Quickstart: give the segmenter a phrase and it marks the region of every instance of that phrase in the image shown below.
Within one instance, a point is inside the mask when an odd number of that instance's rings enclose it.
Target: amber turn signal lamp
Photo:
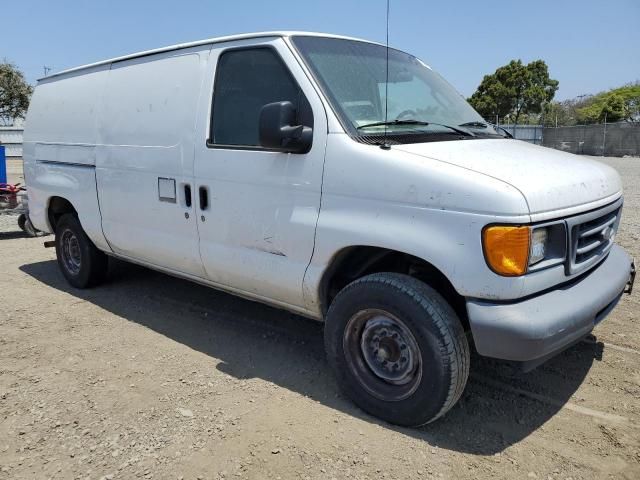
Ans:
[[[485,257],[489,266],[495,273],[505,276],[519,276],[525,274],[527,270],[530,246],[530,228],[526,226],[489,226],[484,229],[482,237]]]

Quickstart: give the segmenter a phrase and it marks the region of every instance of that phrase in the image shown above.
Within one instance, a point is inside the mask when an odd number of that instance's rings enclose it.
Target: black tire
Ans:
[[[18,218],[18,225],[20,229],[24,232],[26,232],[26,224],[27,218],[26,214],[20,214]]]
[[[324,337],[328,360],[334,371],[341,389],[363,410],[390,423],[406,426],[417,426],[432,422],[446,413],[459,400],[468,379],[470,358],[469,345],[462,325],[452,308],[437,291],[420,281],[407,275],[392,273],[379,273],[366,276],[346,286],[334,299],[327,314]]]
[[[29,236],[32,237],[37,237],[44,236],[47,234],[35,228],[30,219],[28,215],[27,214],[25,219],[23,231]]]
[[[58,265],[65,278],[74,287],[82,289],[100,284],[106,277],[108,266],[108,257],[94,245],[83,230],[77,217],[72,214],[65,214],[59,220],[56,225],[55,242]]]

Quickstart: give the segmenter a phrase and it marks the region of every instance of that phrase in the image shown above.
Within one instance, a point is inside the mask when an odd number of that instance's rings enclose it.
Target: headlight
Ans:
[[[539,226],[492,225],[484,228],[482,235],[483,250],[487,264],[495,273],[505,276],[520,276],[530,271],[535,271],[555,265],[563,262],[566,254],[566,235],[564,223],[560,221]]]
[[[548,233],[547,228],[538,228],[532,230],[531,237],[531,242],[529,258],[529,265],[533,265],[543,260],[546,256]]]

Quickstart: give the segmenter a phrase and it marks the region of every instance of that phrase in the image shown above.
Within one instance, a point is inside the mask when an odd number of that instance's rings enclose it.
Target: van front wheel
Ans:
[[[64,214],[56,224],[56,233],[55,242],[58,265],[65,278],[74,287],[82,289],[96,285],[102,282],[106,276],[108,265],[108,260],[106,255],[96,247],[83,230],[77,217],[72,214]]]
[[[431,422],[442,416],[457,402],[463,391],[468,377],[470,357],[469,347],[462,325],[450,305],[432,288],[420,281],[407,275],[392,273],[371,274],[355,281],[343,289],[335,298],[328,312],[325,327],[325,345],[329,361],[343,390],[357,405],[367,412],[391,423],[406,426],[417,426]]]

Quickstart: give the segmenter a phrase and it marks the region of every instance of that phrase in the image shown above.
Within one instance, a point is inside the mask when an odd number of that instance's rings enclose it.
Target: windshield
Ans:
[[[386,64],[387,51],[384,46],[358,41],[322,37],[296,36],[292,40],[320,85],[345,129],[354,136],[382,135],[386,128],[389,135],[402,134],[403,138],[412,133],[424,135],[436,133],[456,135],[465,130],[482,137],[499,135],[444,79],[415,57],[394,49],[389,49],[388,84]],[[385,108],[385,98],[388,94],[388,104]],[[449,127],[459,127],[458,133]]]

